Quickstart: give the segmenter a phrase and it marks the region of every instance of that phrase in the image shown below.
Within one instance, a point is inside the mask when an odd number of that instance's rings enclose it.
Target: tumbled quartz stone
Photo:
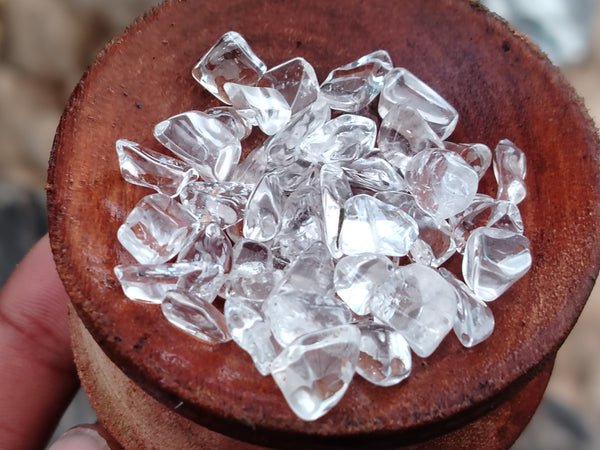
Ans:
[[[444,144],[444,148],[455,152],[463,158],[477,173],[480,179],[481,179],[491,164],[492,160],[492,152],[487,145],[479,143],[468,144],[460,143],[458,144],[446,141]]]
[[[284,289],[273,294],[263,303],[263,312],[270,322],[272,331],[275,338],[282,346],[287,347],[296,339],[303,335],[308,333],[349,323],[353,317],[349,308],[341,301],[335,297],[327,296],[308,291],[298,290],[288,290]]]
[[[320,86],[321,93],[333,109],[352,113],[356,113],[372,102],[382,89],[385,75],[393,68],[391,58],[385,50],[378,50],[363,56],[354,62],[332,70]]]
[[[524,226],[518,206],[514,203],[510,201],[500,200],[496,200],[490,217],[488,222],[488,226],[507,230],[522,234],[524,230]]]
[[[345,255],[355,255],[365,253],[372,253],[391,256],[404,256],[409,252],[419,233],[417,224],[408,214],[370,196],[362,194],[349,198],[344,205],[345,214],[339,234],[339,248]]]
[[[526,196],[526,186],[524,181],[526,174],[526,158],[524,153],[513,143],[509,139],[504,139],[499,142],[494,151],[493,169],[498,185],[497,199],[510,201],[516,204],[520,203]]]
[[[224,84],[230,82],[245,85],[254,85],[266,70],[265,64],[257,57],[243,37],[238,32],[228,31],[217,42],[202,58],[192,70],[192,76],[205,88],[225,104],[232,104],[223,88]]]
[[[177,196],[183,187],[198,178],[198,173],[188,164],[178,159],[173,158],[125,139],[119,139],[116,143],[116,149],[121,173],[125,181],[133,184],[151,188],[162,194],[172,197]]]
[[[228,273],[231,269],[233,252],[231,243],[219,225],[213,222],[204,223],[197,227],[197,231],[189,239],[177,256],[177,262],[209,261],[222,267],[224,273]]]
[[[241,141],[249,136],[252,130],[252,126],[235,108],[227,106],[221,106],[217,107],[214,107],[204,110],[204,113],[221,121],[234,136]]]
[[[223,228],[233,225],[243,219],[245,207],[251,192],[251,188],[247,185],[235,182],[195,182],[187,185],[182,191],[180,195],[180,200],[183,205],[201,221],[205,222],[209,221],[216,222]]]
[[[226,297],[236,296],[256,300],[263,300],[267,298],[271,292],[276,282],[273,266],[273,258],[270,248],[262,243],[246,239],[240,239],[233,248],[233,260],[232,269],[227,276],[225,284],[225,293]]]
[[[388,326],[368,321],[357,323],[361,334],[359,358],[356,369],[358,374],[373,384],[386,387],[398,384],[410,375],[412,368],[412,357],[409,345],[399,332]]]
[[[154,129],[154,135],[157,140],[176,155],[193,166],[205,181],[223,181],[229,179],[235,166],[239,161],[241,154],[241,143],[223,123],[218,119],[199,111],[188,111],[169,118],[156,125]]]
[[[354,325],[346,325],[317,331],[303,336],[288,347],[271,363],[272,376],[283,394],[288,404],[295,414],[303,420],[310,421],[320,418],[333,408],[342,398],[352,380],[359,355],[360,332]]]
[[[142,198],[130,213],[126,220],[118,229],[117,237],[122,246],[141,264],[156,264],[166,262],[175,256],[181,249],[192,232],[195,219],[190,213],[177,202],[170,197],[157,193]]]
[[[189,263],[196,266],[197,270],[182,275],[177,284],[177,289],[183,290],[200,298],[208,302],[213,302],[217,296],[223,285],[224,281],[224,274],[223,267],[211,261],[206,260],[202,260],[197,262]]]
[[[429,149],[421,152],[416,155],[408,162],[405,173],[405,180],[418,205],[426,212],[437,219],[445,219],[455,215],[466,209],[473,199],[477,191],[479,179],[477,173],[459,156],[454,152],[442,149]]]
[[[119,265],[114,268],[114,272],[122,287],[123,291],[128,298],[141,302],[157,304],[161,303],[167,293],[172,290],[175,290],[181,278],[190,276],[196,279],[212,272],[217,275],[218,271],[207,265],[207,263],[200,261],[194,262],[167,263],[157,264],[141,264]],[[211,302],[214,297],[206,299]]]
[[[323,295],[334,295],[334,261],[328,249],[325,244],[321,242],[317,242],[308,249],[294,258],[290,264],[286,267],[275,291],[276,292],[283,290],[302,290]]]
[[[259,146],[245,156],[245,158],[234,168],[232,179],[237,182],[251,186],[256,186],[266,172],[268,167],[268,157],[267,148],[264,146]]]
[[[304,140],[300,147],[309,157],[325,162],[352,161],[365,156],[373,150],[375,144],[377,129],[376,123],[371,119],[361,116],[349,114],[344,114],[328,121]]]
[[[370,155],[370,156],[356,160],[342,166],[345,173],[352,187],[373,192],[392,190],[397,191],[408,190],[406,183],[402,177],[386,159],[376,155]]]
[[[474,293],[462,282],[455,277],[451,272],[441,267],[439,273],[450,283],[456,288],[458,296],[457,313],[453,328],[456,335],[462,345],[468,348],[472,347],[484,341],[492,334],[495,324],[493,313],[486,303],[476,297]]]
[[[395,105],[388,111],[381,124],[377,138],[377,145],[387,160],[404,173],[407,164],[411,157],[424,150],[430,148],[443,148],[443,143],[429,125],[416,110],[404,105]]]
[[[449,219],[452,229],[453,238],[455,242],[457,249],[460,253],[464,253],[464,248],[467,240],[472,231],[480,227],[487,226],[495,203],[494,199],[487,195],[478,193],[474,198],[467,208]]]
[[[335,268],[333,279],[333,283],[337,294],[348,306],[356,315],[367,315],[370,311],[369,306],[369,302],[377,287],[385,281],[390,276],[390,272],[394,269],[392,262],[386,257],[378,255],[366,254],[352,256],[346,256],[339,260]]]
[[[300,157],[288,164],[273,170],[272,173],[276,175],[282,192],[286,197],[292,195],[297,189],[306,188],[320,189],[319,181],[320,164]]]
[[[250,196],[246,206],[246,210],[243,222],[243,231],[244,237],[258,241],[265,242],[271,240],[280,231],[282,219],[283,198],[277,173],[266,173],[258,183]]]
[[[462,272],[465,282],[478,297],[485,301],[492,301],[496,299],[525,274],[530,268],[532,262],[529,239],[521,234],[501,229],[484,227],[475,230],[471,233],[465,247],[462,265]]]
[[[375,198],[396,207],[405,212],[415,220],[419,229],[419,236],[411,248],[409,254],[412,260],[416,262],[434,267],[438,267],[446,261],[454,254],[456,250],[452,234],[452,229],[448,222],[442,219],[436,219],[426,213],[419,207],[411,194],[407,192],[389,191],[383,191],[375,194]]]
[[[429,124],[435,133],[443,140],[451,135],[458,121],[458,113],[441,95],[421,80],[404,68],[393,68],[386,76],[379,100],[378,111],[381,117],[385,118],[394,105],[402,105],[416,110]]]
[[[194,295],[181,290],[177,290],[168,292],[162,303],[161,307],[163,314],[171,324],[191,335],[206,342],[213,344],[225,343],[231,339],[224,316],[214,305]]]
[[[270,373],[271,363],[281,351],[281,347],[274,338],[269,323],[265,318],[262,312],[262,303],[243,298],[233,297],[229,297],[225,303],[224,308],[224,315],[228,329],[234,341],[250,355],[257,370],[263,375],[267,375]]]
[[[248,86],[232,83],[225,83],[224,88],[231,100],[233,107],[239,110],[249,110],[253,112],[257,124],[262,131],[268,135],[272,135],[284,127],[291,117],[291,108],[281,93],[275,89],[266,87]]]
[[[390,326],[401,333],[407,341],[414,352],[421,357],[427,357],[432,354],[453,326],[457,308],[457,294],[455,288],[450,284],[434,269],[424,265],[415,263],[397,268],[383,284],[377,289],[370,302],[371,311],[375,318]]]
[[[330,164],[326,164],[321,168],[320,175],[320,181],[322,201],[324,216],[326,243],[332,255],[336,258],[340,258],[344,254],[340,251],[338,243],[340,226],[342,224],[344,204],[353,194],[349,183],[343,172],[342,168],[336,165]]]
[[[280,92],[291,108],[291,114],[294,115],[312,104],[317,98],[319,91],[318,80],[315,72],[311,64],[303,58],[297,57],[281,64],[266,71],[258,82],[258,87],[268,87],[273,88]]]

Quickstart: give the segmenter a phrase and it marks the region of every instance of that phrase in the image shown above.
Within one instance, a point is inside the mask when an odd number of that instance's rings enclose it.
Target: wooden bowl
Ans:
[[[168,1],[153,10],[105,48],[75,89],[58,128],[50,162],[48,198],[50,236],[56,263],[75,310],[73,332],[83,384],[91,391],[101,386],[110,394],[112,381],[92,369],[112,364],[124,383],[139,389],[149,405],[145,418],[162,408],[187,423],[180,431],[191,435],[204,428],[246,442],[277,447],[390,446],[417,444],[439,436],[454,436],[478,424],[489,446],[508,446],[517,437],[536,407],[547,381],[554,356],[576,321],[593,286],[599,267],[599,143],[595,128],[580,100],[557,69],[524,37],[474,3],[461,0],[383,1],[251,0]],[[520,205],[527,235],[531,241],[533,260],[532,270],[491,307],[497,321],[493,336],[473,349],[464,349],[451,334],[429,359],[415,358],[412,376],[396,387],[380,388],[355,377],[341,403],[317,422],[304,422],[293,415],[271,377],[263,377],[252,367],[250,358],[233,343],[211,347],[175,329],[162,317],[160,308],[126,300],[113,273],[114,265],[132,260],[116,240],[116,231],[136,202],[150,191],[124,182],[119,173],[114,141],[124,137],[160,151],[151,134],[154,124],[176,113],[218,104],[190,75],[193,65],[225,31],[238,30],[268,67],[300,55],[312,63],[321,81],[330,70],[379,48],[388,50],[396,66],[404,66],[438,90],[460,113],[459,125],[451,139],[458,142],[483,142],[492,147],[502,138],[509,138],[525,151],[528,159],[527,199]],[[152,434],[165,434],[160,424],[146,427],[140,438],[126,434],[136,427],[120,424],[104,395],[89,392],[100,418],[122,444],[134,448],[154,447]],[[488,180],[483,187],[493,192],[493,184]]]

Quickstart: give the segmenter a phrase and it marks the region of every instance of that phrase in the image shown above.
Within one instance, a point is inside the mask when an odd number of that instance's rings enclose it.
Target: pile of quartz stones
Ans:
[[[227,106],[180,113],[155,125],[154,136],[168,151],[158,152],[123,138],[116,143],[121,172],[126,181],[157,190],[139,201],[118,231],[118,240],[139,263],[114,267],[126,296],[135,301],[160,304],[166,320],[189,334],[215,345],[232,339],[249,354],[261,375],[272,375],[292,410],[303,420],[315,420],[329,411],[342,397],[355,373],[378,385],[391,387],[411,373],[411,353],[428,358],[452,328],[463,346],[472,347],[489,337],[495,320],[487,303],[496,299],[529,269],[532,257],[517,204],[525,198],[525,155],[510,140],[500,140],[493,153],[486,145],[448,142],[459,117],[455,109],[428,85],[404,68],[394,68],[387,52],[380,49],[332,71],[320,85],[311,65],[300,56],[268,70],[239,33],[226,32],[195,66],[191,76]],[[241,144],[256,125],[266,138],[240,162]],[[497,185],[496,198],[478,192],[479,181],[492,163]],[[462,257],[462,281],[442,266],[451,256]]]

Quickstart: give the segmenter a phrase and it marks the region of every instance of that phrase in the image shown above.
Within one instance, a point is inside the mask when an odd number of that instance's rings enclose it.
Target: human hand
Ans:
[[[78,387],[78,381],[70,345],[67,317],[68,297],[56,271],[47,234],[33,248],[15,270],[0,292],[0,447],[8,449],[36,449],[43,448]],[[94,425],[76,427],[68,431],[51,446],[51,450],[92,450],[109,448],[102,429]]]

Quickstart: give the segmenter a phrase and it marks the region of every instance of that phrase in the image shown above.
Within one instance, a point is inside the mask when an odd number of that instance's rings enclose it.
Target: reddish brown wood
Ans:
[[[135,24],[106,48],[78,85],[60,122],[50,163],[48,197],[50,236],[57,266],[79,316],[107,355],[132,379],[167,406],[185,402],[180,413],[209,428],[249,442],[304,447],[309,443],[361,446],[416,442],[452,431],[508,401],[542,370],[558,349],[579,316],[598,273],[600,208],[597,133],[581,102],[560,73],[529,42],[473,3],[461,0],[385,1],[252,0],[166,2]],[[462,115],[452,140],[485,143],[493,147],[500,138],[510,138],[528,154],[528,197],[521,205],[526,232],[532,243],[533,269],[492,307],[498,325],[491,339],[473,349],[464,350],[453,336],[446,338],[437,352],[426,360],[417,359],[411,379],[397,387],[379,388],[356,378],[341,403],[330,413],[316,422],[302,422],[291,413],[270,377],[261,377],[250,365],[250,359],[233,344],[211,347],[172,328],[161,316],[159,307],[135,304],[124,297],[113,274],[113,265],[132,260],[116,241],[116,231],[136,202],[148,191],[122,182],[113,143],[119,138],[127,138],[159,150],[151,135],[154,123],[187,109],[202,109],[217,104],[189,75],[194,64],[222,33],[232,29],[243,34],[260,57],[270,66],[299,55],[313,63],[320,80],[332,69],[376,49],[387,48],[397,66],[405,66],[442,93]],[[483,184],[493,193],[492,177]]]

